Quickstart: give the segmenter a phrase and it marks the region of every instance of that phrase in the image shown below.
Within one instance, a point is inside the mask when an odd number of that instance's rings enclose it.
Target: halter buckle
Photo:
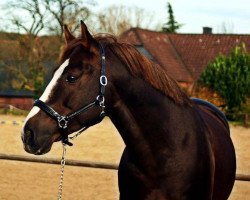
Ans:
[[[62,116],[61,116],[57,118],[58,122],[58,126],[63,129],[66,129],[68,124],[68,121],[66,117]]]

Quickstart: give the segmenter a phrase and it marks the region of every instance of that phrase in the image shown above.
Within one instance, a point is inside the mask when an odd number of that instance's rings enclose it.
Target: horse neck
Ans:
[[[164,148],[167,152],[167,147],[171,148],[172,144],[166,145],[166,141],[171,143],[173,135],[169,128],[169,126],[171,119],[171,114],[175,112],[180,112],[179,106],[175,105],[175,103],[167,97],[155,89],[149,84],[142,79],[131,76],[123,72],[122,75],[112,80],[112,89],[111,95],[113,100],[108,110],[108,113],[113,123],[117,128],[125,143],[128,150],[135,156],[140,158],[141,162],[148,166],[154,167],[156,164],[155,158],[157,153]],[[163,137],[164,141],[160,141]],[[160,145],[164,146],[162,149]]]

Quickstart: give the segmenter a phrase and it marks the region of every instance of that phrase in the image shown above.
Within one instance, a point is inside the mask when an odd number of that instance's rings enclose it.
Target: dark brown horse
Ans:
[[[146,58],[130,45],[118,42],[112,37],[92,37],[82,21],[81,26],[81,37],[75,38],[65,26],[66,45],[61,58],[61,66],[57,68],[51,81],[44,92],[31,111],[26,120],[22,134],[25,151],[34,154],[44,154],[50,150],[53,142],[62,140],[69,145],[67,135],[84,127],[88,127],[100,122],[106,112],[118,130],[126,145],[119,167],[119,178],[120,200],[226,200],[229,196],[235,180],[236,161],[234,149],[230,136],[228,124],[223,114],[216,108],[207,102],[196,99],[191,100],[186,95],[161,67]]]

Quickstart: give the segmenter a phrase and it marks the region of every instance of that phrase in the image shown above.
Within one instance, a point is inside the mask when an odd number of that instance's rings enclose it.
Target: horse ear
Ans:
[[[90,46],[90,42],[94,40],[90,33],[89,32],[85,23],[81,20],[80,22],[81,24],[81,38],[86,42],[86,46],[90,47],[88,46]]]
[[[64,25],[64,32],[65,40],[66,44],[67,44],[71,41],[75,39],[75,38],[71,33],[68,28],[67,25]]]

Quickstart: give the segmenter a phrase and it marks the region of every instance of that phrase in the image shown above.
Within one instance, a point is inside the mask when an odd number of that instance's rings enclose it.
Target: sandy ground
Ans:
[[[60,165],[41,164],[24,162],[0,160],[0,200],[25,200],[29,199],[42,200],[49,200],[57,198],[57,192],[60,170]],[[63,195],[63,199],[67,199],[78,200],[82,199],[87,200],[115,200],[119,199],[119,195],[117,183],[117,171],[113,170],[94,169],[77,167],[66,166],[65,170],[65,174]],[[74,159],[105,162],[118,164],[124,145],[119,135],[109,119],[105,119],[102,123],[91,128],[74,141],[74,147],[67,147],[67,159]],[[235,146],[237,154],[237,173],[241,173],[250,174],[250,129],[246,129],[241,127],[231,127],[232,136]],[[21,125],[0,124],[0,153],[24,155],[29,155],[23,150],[20,135]],[[237,181],[229,200],[250,200],[250,182],[243,182]],[[50,152],[42,157],[49,157],[60,158],[62,150],[60,143],[56,143]],[[17,117],[0,115],[0,120],[23,120],[23,117]]]

